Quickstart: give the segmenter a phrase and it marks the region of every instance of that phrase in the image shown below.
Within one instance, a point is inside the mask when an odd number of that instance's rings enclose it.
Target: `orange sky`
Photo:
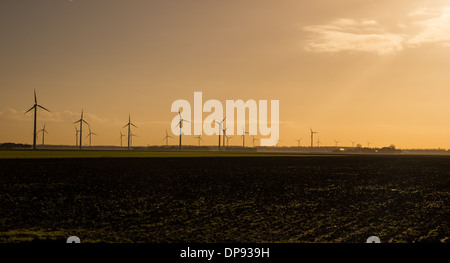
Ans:
[[[351,141],[378,147],[394,144],[402,148],[450,148],[450,105],[447,101],[450,94],[450,2],[437,0],[368,0],[268,1],[264,0],[214,1],[75,0],[0,1],[0,88],[0,142],[32,143],[32,114],[22,114],[33,105],[33,89],[37,90],[39,103],[53,112],[39,112],[38,129],[45,123],[49,134],[46,138],[48,144],[75,144],[73,122],[78,120],[82,108],[97,137],[93,138],[94,145],[118,145],[120,132],[131,114],[132,120],[139,128],[134,131],[139,137],[132,139],[135,145],[160,145],[174,115],[170,110],[172,102],[178,99],[193,101],[194,91],[203,91],[203,100],[251,99],[280,100],[280,146],[297,145],[296,138],[303,137],[302,145],[309,145],[309,126],[318,131],[322,145],[334,145],[335,138],[342,145],[351,145]],[[217,136],[204,137],[205,144],[216,145]],[[197,144],[193,135],[183,140],[187,144]],[[242,140],[235,135],[229,144],[240,145]]]

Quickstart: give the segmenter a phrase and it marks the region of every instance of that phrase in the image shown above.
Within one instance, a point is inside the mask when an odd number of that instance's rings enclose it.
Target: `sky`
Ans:
[[[93,131],[100,135],[93,137],[93,145],[119,145],[121,133],[130,113],[135,126],[133,144],[142,146],[164,144],[165,129],[171,134],[170,123],[177,114],[170,111],[174,100],[183,99],[193,102],[194,91],[202,91],[204,100],[215,99],[225,104],[225,100],[280,100],[280,146],[297,146],[296,139],[302,138],[301,145],[309,145],[309,127],[317,131],[322,145],[350,146],[352,141],[373,147],[395,145],[399,148],[450,148],[450,20],[450,2],[440,0],[291,0],[230,0],[226,1],[188,0],[157,1],[143,0],[2,0],[0,4],[0,142],[32,143],[33,114],[23,114],[34,104],[33,89],[37,91],[38,103],[52,112],[38,111],[38,130],[45,124],[49,133],[45,138],[47,144],[75,144],[74,122],[79,119],[82,109]],[[215,145],[218,138],[214,136],[203,136],[204,144]],[[198,141],[192,136],[186,136],[183,143],[195,145]],[[235,135],[230,141],[230,145],[241,145],[241,138]],[[176,138],[169,143],[178,144]]]

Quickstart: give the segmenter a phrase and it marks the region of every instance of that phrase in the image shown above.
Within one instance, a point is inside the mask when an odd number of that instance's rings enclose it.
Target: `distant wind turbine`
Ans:
[[[121,139],[127,135],[122,134],[121,130],[120,132],[120,147],[124,146],[123,145],[123,140]]]
[[[281,140],[280,141],[278,137],[275,139],[277,140],[276,147],[279,147],[279,143]]]
[[[74,126],[76,133],[76,137],[75,135],[76,139],[76,145],[75,145],[77,148],[78,144],[78,137],[79,131],[76,126]]]
[[[371,142],[367,141],[368,148],[370,148],[370,146]]]
[[[226,130],[229,128],[227,127],[221,131],[223,131],[223,135],[222,138],[223,136],[223,141],[222,145],[225,146],[225,140],[227,136],[226,134]]]
[[[74,122],[74,124],[79,122],[80,124],[79,135],[80,133],[79,148],[82,149],[82,126],[83,122],[89,126],[89,125],[83,118],[83,109],[81,113],[81,117],[78,121]]]
[[[45,129],[45,125],[44,123],[43,129],[40,130],[36,133],[39,134],[37,133],[42,132],[42,145],[44,145],[45,132],[46,133],[48,134],[47,130]]]
[[[138,137],[138,135],[131,133],[130,136],[130,146],[132,146],[132,137]]]
[[[245,148],[245,134],[248,134],[248,132],[245,132],[245,128],[242,128],[242,136],[241,134],[243,141],[243,148]]]
[[[50,111],[37,103],[37,99],[36,92],[34,89],[34,97],[35,103],[29,110],[25,112],[25,114],[34,109],[34,124],[33,141],[33,150],[37,149],[36,148],[36,135],[37,135],[36,131],[37,113],[37,109],[38,107],[47,111],[50,112]]]
[[[91,132],[90,125],[89,128],[89,133],[86,137],[86,138],[89,137],[89,146],[91,146],[91,141],[92,135],[98,135],[98,134]]]
[[[252,139],[253,149],[255,146],[255,141],[259,140],[261,139],[258,139],[253,136],[252,135]]]
[[[166,140],[166,146],[168,146],[168,139],[171,138],[172,138],[172,137],[168,135],[167,128],[165,132],[166,132],[166,133],[165,137],[161,140]]]
[[[180,127],[179,142],[179,150],[181,150],[182,140],[182,132],[183,122],[188,122],[189,124],[189,121],[183,119],[181,115],[180,111],[178,112],[179,114],[179,121],[177,125],[178,126]]]
[[[338,143],[341,141],[338,141],[335,139],[334,138],[335,142],[335,147],[338,147]]]
[[[222,118],[224,119],[220,122],[215,121],[219,126],[219,134],[218,149],[220,150],[221,143],[221,139],[220,138],[222,129],[222,125],[226,118]]]
[[[131,122],[131,117],[129,113],[129,119],[128,123],[122,128],[128,127],[127,144],[128,150],[130,149],[131,141],[130,143],[132,133],[131,130],[131,126],[135,127],[136,128],[138,127],[136,126]]]
[[[200,134],[199,136],[193,137],[198,140],[198,145],[200,148],[200,142],[204,142],[203,141]]]
[[[317,141],[317,147],[320,148],[320,139],[318,136]]]
[[[302,139],[302,137],[294,141],[297,141],[298,143],[298,148],[300,148],[300,143]]]
[[[311,137],[311,148],[313,148],[313,138],[315,133],[319,133],[315,131],[313,131],[310,127]]]
[[[227,146],[228,148],[229,144],[229,139],[233,138],[233,137],[225,135],[226,136]]]
[[[356,141],[351,141],[352,145],[352,148],[354,148],[354,143],[355,145]]]

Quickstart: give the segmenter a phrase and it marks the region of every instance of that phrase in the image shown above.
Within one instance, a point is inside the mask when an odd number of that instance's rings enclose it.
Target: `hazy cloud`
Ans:
[[[422,20],[414,22],[415,25],[419,26],[420,32],[409,39],[406,43],[413,45],[417,45],[429,43],[433,43],[442,45],[450,48],[450,7],[439,10],[428,10],[419,12],[423,18]],[[414,16],[418,16],[417,14]]]
[[[305,49],[314,52],[326,52],[330,53],[343,52],[369,52],[381,55],[387,55],[396,53],[406,48],[410,48],[419,46],[423,44],[438,44],[443,46],[450,47],[450,7],[442,8],[421,8],[407,14],[408,21],[398,24],[398,28],[405,30],[416,31],[416,33],[410,34],[403,34],[386,31],[376,20],[357,20],[345,18],[339,19],[327,24],[314,26],[303,27],[303,30],[308,31],[312,33],[311,37],[306,43]]]
[[[306,45],[306,50],[317,52],[328,52],[332,53],[345,51],[350,52],[360,51],[365,52],[373,52],[382,55],[395,53],[403,49],[404,36],[403,36],[386,32],[380,27],[376,21],[372,20],[366,20],[358,21],[351,19],[340,19],[328,24],[324,25],[303,27],[304,30],[314,33],[314,37],[309,40]]]

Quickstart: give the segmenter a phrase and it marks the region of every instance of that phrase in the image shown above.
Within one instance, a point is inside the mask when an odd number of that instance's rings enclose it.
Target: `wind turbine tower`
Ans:
[[[40,130],[36,133],[39,134],[37,133],[42,132],[42,145],[44,145],[45,135],[46,132],[48,134],[47,130],[45,129],[45,125],[44,123],[43,129]]]
[[[179,121],[177,125],[178,126],[180,127],[179,142],[179,149],[181,152],[182,138],[182,132],[183,122],[188,122],[189,124],[189,121],[183,119],[181,115],[180,111],[178,112],[179,114]]]
[[[98,135],[98,134],[91,132],[90,125],[89,128],[89,133],[86,137],[86,138],[89,137],[89,145],[91,148],[91,141],[92,135]]]
[[[242,128],[242,135],[241,135],[243,139],[243,148],[245,148],[245,134],[248,134],[248,132],[245,132],[245,128]]]
[[[80,123],[80,127],[79,132],[80,136],[79,147],[81,151],[82,147],[82,126],[83,122],[89,126],[89,125],[83,118],[83,109],[81,113],[81,118],[77,121],[73,123],[75,124],[79,122]]]
[[[315,133],[319,133],[315,131],[313,131],[310,127],[311,137],[311,148],[313,148],[313,141],[314,137],[313,139]]]
[[[166,147],[168,147],[168,139],[171,138],[172,138],[172,137],[168,135],[167,128],[166,130],[166,134],[164,138],[162,139],[165,140],[166,140]]]
[[[302,139],[302,137],[294,141],[297,141],[298,143],[298,148],[300,148],[300,143]]]
[[[203,141],[201,137],[201,135],[195,137],[194,138],[198,140],[198,147],[200,147],[200,142],[202,141],[203,143]]]
[[[220,122],[215,121],[219,126],[219,135],[218,148],[220,152],[221,141],[220,136],[221,136],[221,132],[223,129],[222,130],[222,125],[226,118],[225,118]]]
[[[34,95],[35,103],[29,110],[25,112],[25,114],[34,109],[34,124],[33,141],[33,150],[37,149],[36,148],[36,137],[37,133],[36,131],[37,113],[37,109],[38,107],[47,111],[50,112],[50,111],[37,103],[37,99],[36,92],[34,89]]]
[[[136,126],[131,122],[131,117],[129,113],[129,122],[122,128],[128,127],[127,144],[128,150],[130,149],[131,139],[132,134],[131,130],[131,126],[135,127],[136,128],[138,127]]]

